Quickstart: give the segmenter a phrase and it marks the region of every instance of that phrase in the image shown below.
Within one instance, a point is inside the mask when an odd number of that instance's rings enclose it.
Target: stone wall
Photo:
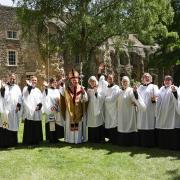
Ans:
[[[39,73],[38,75],[37,71],[42,73],[43,64],[45,64],[39,52],[38,47],[36,40],[32,38],[31,41],[25,40],[27,39],[22,38],[21,34],[21,26],[18,22],[16,14],[16,8],[3,6],[0,5],[0,58],[0,79],[6,76],[11,73],[15,73],[17,74],[17,78],[18,84],[22,87],[24,86],[25,82],[25,80],[29,78],[32,75],[37,75],[41,82],[44,79],[43,75]],[[7,61],[7,51],[10,50],[15,50],[17,53],[17,66],[8,66]],[[18,38],[16,39],[7,39],[7,35],[6,34],[8,30],[12,31],[16,31],[18,34]]]

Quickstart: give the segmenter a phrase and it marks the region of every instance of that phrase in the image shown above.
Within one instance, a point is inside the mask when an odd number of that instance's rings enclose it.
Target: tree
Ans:
[[[37,33],[38,42],[41,44],[44,37],[43,35],[47,30],[46,25],[48,21],[53,20],[57,26],[58,30],[56,34],[49,36],[50,50],[55,49],[62,52],[69,50],[73,54],[79,55],[80,59],[84,64],[87,72],[89,72],[90,67],[88,65],[91,59],[91,56],[94,50],[109,38],[116,36],[126,37],[130,33],[137,34],[144,42],[153,43],[156,37],[160,35],[163,36],[168,32],[166,26],[172,22],[173,16],[173,10],[169,0],[127,0],[126,1],[122,0],[18,0],[18,16],[23,28],[23,32],[31,33],[31,28],[34,27]]]
[[[151,61],[150,66],[160,68],[161,72],[163,68],[163,71],[166,73],[172,73],[172,72],[177,65],[179,66],[180,64],[180,20],[179,22],[180,16],[180,0],[172,0],[171,3],[172,6],[174,10],[174,14],[173,23],[168,26],[167,27],[169,32],[167,32],[165,36],[158,36],[158,39],[157,37],[156,41],[160,46],[159,50],[152,56],[152,60]],[[180,82],[176,82],[179,84]]]

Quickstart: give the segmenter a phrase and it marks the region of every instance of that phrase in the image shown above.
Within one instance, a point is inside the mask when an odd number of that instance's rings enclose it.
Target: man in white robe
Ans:
[[[60,95],[59,90],[55,87],[57,87],[57,82],[55,78],[51,78],[49,82],[49,87],[48,89],[48,85],[45,81],[44,84],[46,87],[43,93],[43,112],[45,113],[46,125],[45,124],[46,130],[46,140],[51,143],[57,143],[59,138],[61,138],[60,135],[60,134],[64,134],[64,128],[62,128],[59,124],[60,119],[58,114],[60,110],[59,102],[60,100]]]
[[[154,147],[156,144],[156,140],[155,133],[156,135],[155,128],[155,120],[156,122],[155,115],[156,103],[158,92],[158,88],[156,85],[152,84],[152,76],[148,73],[144,73],[142,77],[142,82],[143,84],[139,86],[138,91],[138,92],[142,98],[146,106],[146,110],[144,111],[140,109],[139,112],[139,116],[137,125],[139,136],[139,140],[140,146],[147,147]]]
[[[66,108],[65,113],[65,142],[78,144],[87,141],[86,132],[86,121],[85,102],[89,101],[88,100],[88,98],[87,94],[84,89],[79,83],[79,74],[77,71],[73,70],[69,72],[69,75],[70,85],[68,86],[64,89],[64,93],[62,93],[64,96],[65,104]]]
[[[109,74],[107,78],[108,85],[107,88],[103,89],[103,93],[105,97],[104,109],[105,127],[105,136],[110,140],[108,141],[114,144],[115,144],[117,140],[117,110],[118,112],[117,106],[117,102],[119,90],[119,86],[117,86],[114,82],[114,76],[111,74]]]
[[[98,85],[98,82],[95,76],[91,76],[88,81],[90,87],[87,91],[88,96],[88,100],[87,117],[88,137],[88,141],[90,142],[99,143],[102,141],[104,141],[104,128],[103,126],[104,122],[103,107],[104,101],[104,97],[101,90]]]
[[[24,87],[23,92],[23,114],[24,124],[23,143],[26,144],[31,145],[38,144],[43,141],[42,126],[42,109],[41,111],[42,105],[42,94],[40,90],[36,87],[37,83],[37,77],[33,76],[32,76],[30,81],[31,82],[27,81],[27,86]]]
[[[1,110],[0,131],[0,147],[10,147],[15,146],[18,142],[17,134],[19,126],[19,121],[21,114],[22,96],[22,94],[20,88],[16,83],[15,85],[16,80],[16,76],[15,74],[11,74],[9,77],[9,81],[3,86],[1,86],[1,98],[0,96],[2,106]]]
[[[173,80],[171,76],[167,75],[164,79],[164,86],[161,87],[158,95],[157,104],[157,118],[156,127],[158,131],[158,145],[160,148],[167,149],[179,150],[180,148],[180,117],[179,113],[180,113],[178,108],[179,94],[177,91],[178,88],[172,84]]]
[[[119,91],[118,102],[118,129],[117,127],[118,133],[118,139],[117,144],[121,145],[122,146],[133,146],[138,145],[137,123],[138,115],[138,111],[140,110],[142,111],[146,109],[146,107],[140,95],[138,94],[137,89],[135,86],[134,89],[130,87],[130,81],[128,77],[127,76],[123,76],[122,79],[122,90]]]

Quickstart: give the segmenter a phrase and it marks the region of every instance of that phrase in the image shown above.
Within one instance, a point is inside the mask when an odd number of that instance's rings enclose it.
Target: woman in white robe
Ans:
[[[138,92],[142,98],[146,106],[146,110],[144,111],[140,109],[139,112],[139,116],[137,125],[139,137],[139,140],[140,146],[147,147],[152,147],[156,146],[156,136],[155,125],[156,119],[155,115],[156,103],[158,92],[158,88],[156,85],[152,84],[152,77],[149,73],[145,73],[144,75],[143,73],[142,80],[143,84],[139,86],[138,91]]]
[[[118,139],[117,144],[123,146],[133,146],[138,145],[138,139],[137,126],[138,112],[140,108],[142,111],[146,109],[146,107],[140,96],[137,91],[136,87],[134,87],[134,89],[130,87],[130,81],[128,77],[127,76],[123,76],[125,77],[122,77],[122,90],[119,91],[118,102],[118,129],[117,127],[118,133]]]
[[[43,93],[43,111],[45,114],[45,120],[46,120],[45,124],[46,134],[46,141],[50,142],[51,143],[55,143],[59,142],[58,139],[62,137],[58,136],[61,134],[64,134],[64,128],[59,125],[59,123],[60,119],[58,114],[60,110],[59,104],[60,98],[60,94],[58,89],[56,89],[57,83],[57,82],[55,78],[51,78],[49,82],[49,89],[47,86],[47,82],[46,85],[45,83],[46,87]]]
[[[87,118],[88,136],[88,140],[89,142],[98,143],[102,142],[104,139],[104,126],[103,128],[104,120],[103,109],[104,97],[101,90],[100,90],[98,86],[98,82],[95,76],[91,76],[88,81],[90,87],[87,91],[88,97]]]
[[[107,78],[108,85],[107,88],[103,89],[103,93],[105,97],[104,109],[105,127],[105,137],[108,138],[110,143],[116,144],[117,138],[117,103],[118,96],[119,90],[119,85],[118,87],[115,83],[114,85],[114,78],[112,74],[109,74]]]
[[[23,144],[31,145],[38,144],[43,141],[42,122],[42,109],[41,111],[42,105],[42,94],[40,90],[36,87],[37,81],[37,77],[33,76],[32,75],[30,82],[27,81],[27,86],[24,87],[23,92],[23,113],[24,125],[23,140]]]
[[[177,87],[171,84],[173,80],[171,76],[165,76],[164,82],[164,86],[161,87],[158,95],[157,104],[157,118],[156,127],[158,131],[158,146],[163,149],[167,149],[178,150],[180,149],[180,113],[178,108],[179,94],[178,92],[177,94]]]
[[[19,121],[21,114],[22,94],[20,89],[18,85],[15,84],[16,79],[16,75],[15,74],[11,74],[9,77],[9,82],[3,87],[1,87],[1,95],[0,99],[1,105],[2,105],[0,109],[1,114],[0,127],[0,147],[11,147],[17,145],[18,141],[17,133],[18,131],[19,125]]]

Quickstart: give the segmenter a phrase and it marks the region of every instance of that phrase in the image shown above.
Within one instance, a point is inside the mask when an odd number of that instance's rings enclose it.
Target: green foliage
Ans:
[[[178,32],[178,33],[180,37],[180,0],[171,0],[171,4],[174,10],[174,14],[175,14],[173,19],[173,23],[169,26],[170,31],[174,31]]]
[[[167,32],[167,25],[168,25],[172,22],[174,13],[169,1],[163,0],[156,1],[140,0],[137,0],[133,1],[133,7],[130,11],[132,14],[131,19],[128,19],[128,20],[130,24],[131,30],[130,32],[138,34],[138,36],[143,43],[148,44],[153,44],[155,41],[156,37],[160,36],[158,35],[164,36]]]
[[[23,32],[31,34],[33,27],[37,35],[37,39],[40,48],[44,55],[47,56],[47,46],[43,45],[49,43],[49,54],[51,54],[57,50],[62,54],[66,53],[72,55],[71,57],[78,55],[80,60],[85,63],[83,63],[86,74],[90,74],[90,63],[93,52],[109,38],[120,36],[122,39],[131,33],[133,34],[137,34],[140,39],[147,44],[154,43],[156,38],[160,36],[163,37],[168,33],[167,26],[172,22],[174,13],[169,0],[125,0],[127,1],[121,0],[18,0],[18,16],[23,28]],[[57,29],[56,33],[53,35],[48,35],[48,30],[47,26],[51,21],[56,25]]]
[[[102,44],[108,38],[117,35],[123,35],[131,33],[136,33],[143,37],[149,37],[152,41],[158,34],[163,34],[167,31],[166,26],[172,21],[173,13],[172,9],[168,0],[162,0],[158,1],[154,0],[151,1],[147,0],[130,0],[126,1],[116,0],[81,0],[83,1],[75,0],[19,0],[18,3],[19,8],[18,12],[19,18],[21,21],[23,29],[26,32],[30,30],[30,26],[35,26],[39,36],[41,35],[46,21],[51,19],[60,20],[64,24],[60,26],[58,34],[60,33],[61,46],[71,48],[75,53],[83,51],[88,51]]]
[[[178,0],[172,0],[171,3],[174,10],[174,16],[173,23],[167,27],[170,32],[165,35],[166,36],[161,36],[157,38],[157,41],[160,46],[160,49],[154,54],[156,55],[152,57],[152,60],[150,66],[159,67],[163,67],[166,69],[164,70],[169,69],[174,66],[179,64],[180,58],[180,37],[179,39],[180,33],[180,20],[179,22],[180,16],[180,1]]]

